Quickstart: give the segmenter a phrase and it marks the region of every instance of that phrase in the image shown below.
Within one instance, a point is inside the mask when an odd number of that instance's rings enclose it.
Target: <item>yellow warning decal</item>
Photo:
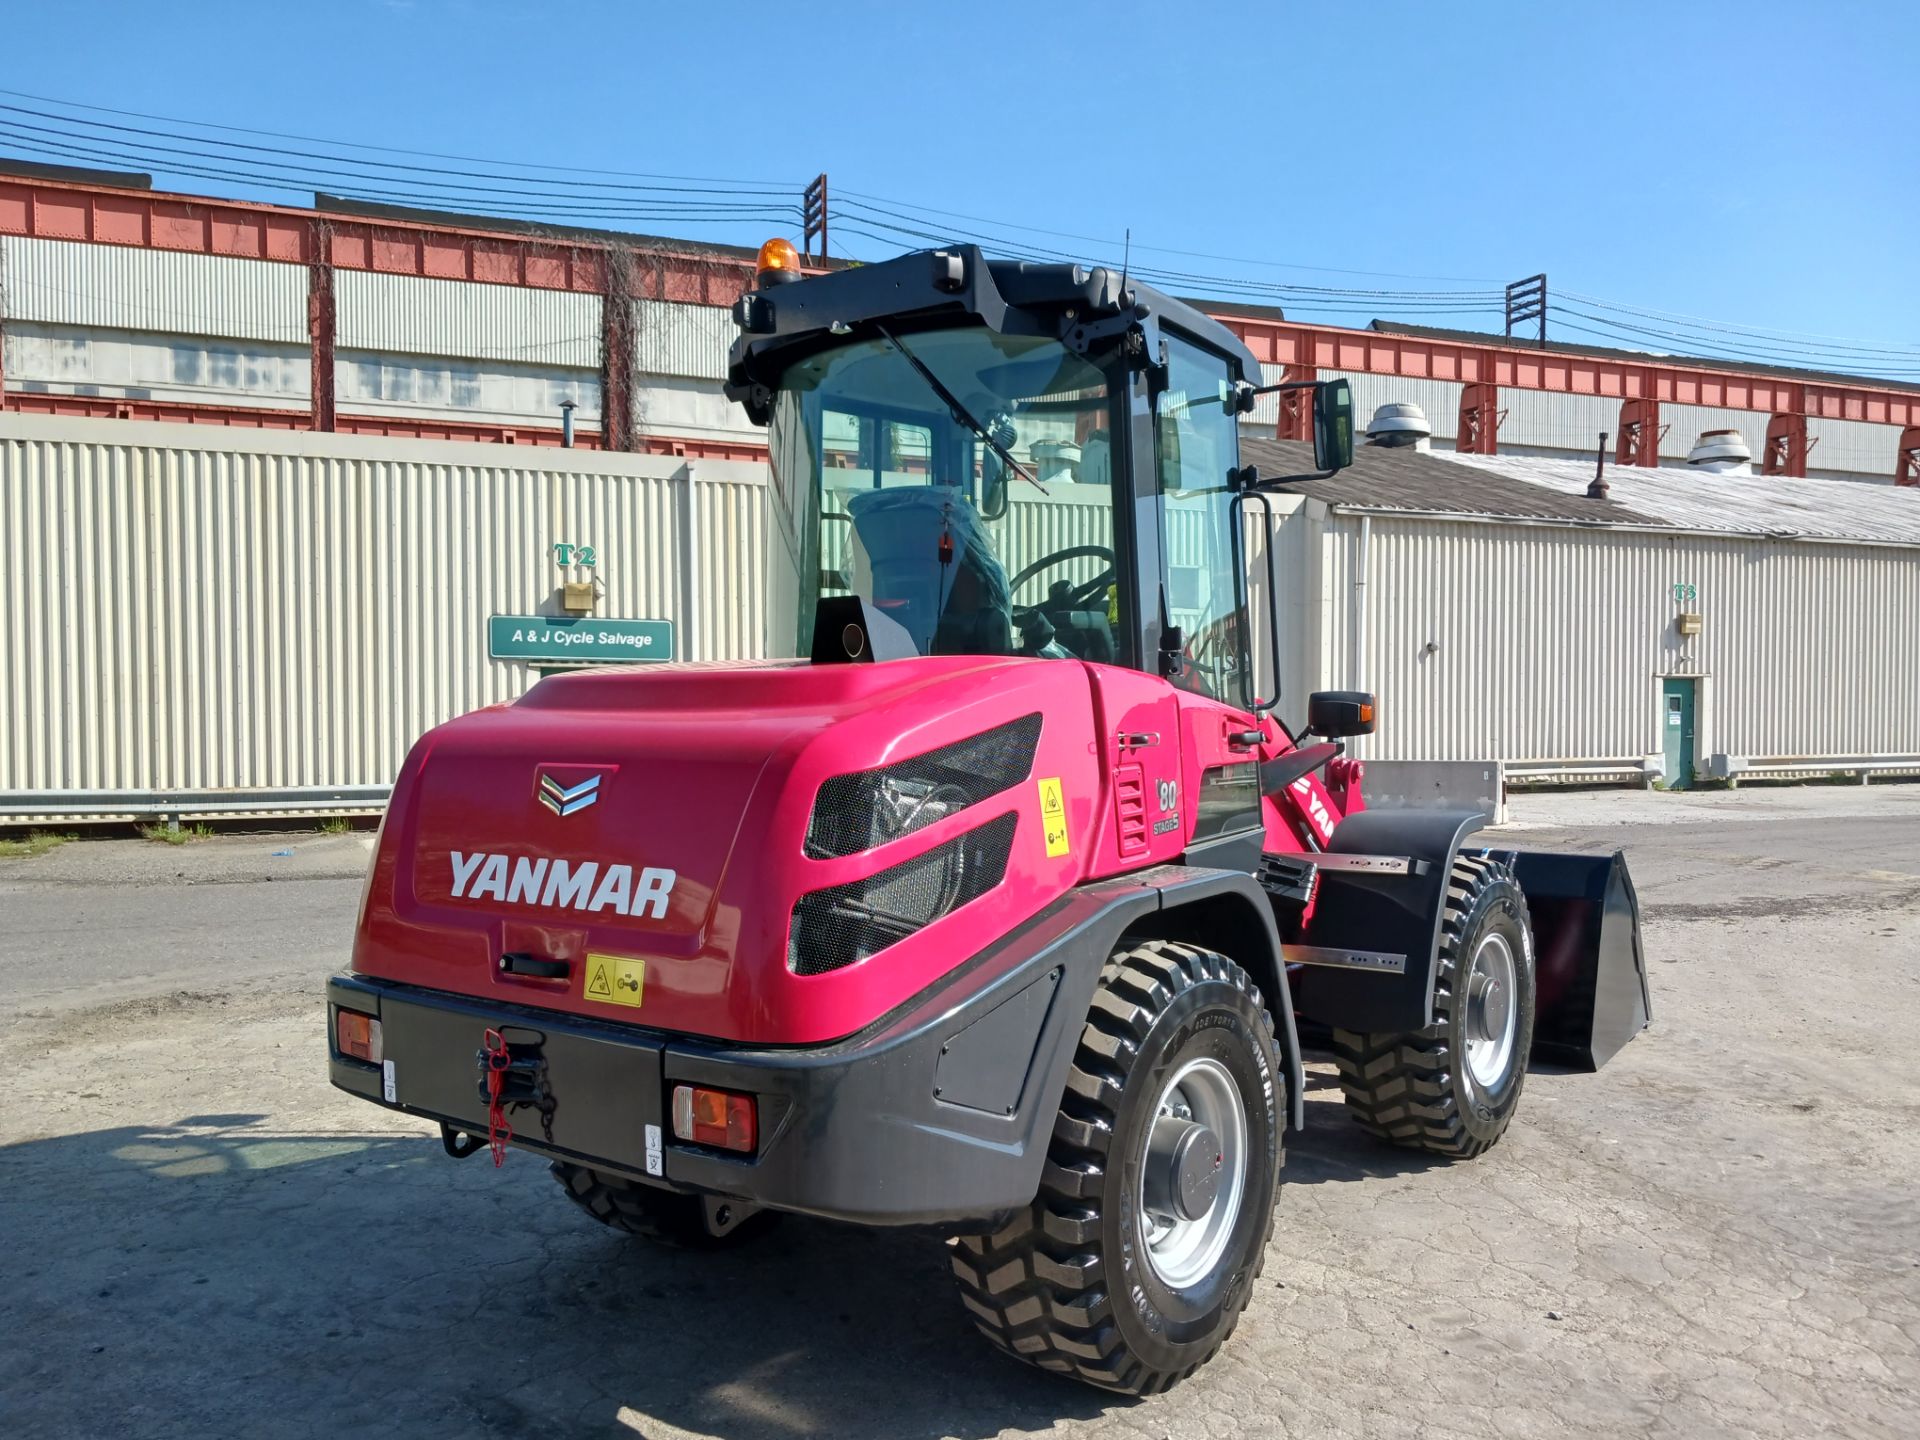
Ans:
[[[1038,785],[1041,819],[1047,854],[1051,859],[1066,855],[1070,852],[1070,842],[1064,806],[1064,798],[1061,779],[1054,777],[1039,779]]]
[[[642,1004],[645,966],[643,960],[589,953],[586,960],[585,998],[607,1003],[638,1008]]]

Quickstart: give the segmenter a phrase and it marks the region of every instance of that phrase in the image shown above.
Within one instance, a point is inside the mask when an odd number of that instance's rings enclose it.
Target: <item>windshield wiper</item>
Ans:
[[[1010,453],[917,356],[883,326],[876,324],[875,328],[882,337],[905,357],[939,399],[948,406],[955,420],[966,425],[986,444],[1003,463],[1045,495],[1050,492],[1025,468]]]

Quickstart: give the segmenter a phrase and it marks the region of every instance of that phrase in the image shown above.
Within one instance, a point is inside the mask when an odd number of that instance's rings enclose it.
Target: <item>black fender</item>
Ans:
[[[1172,864],[1141,873],[1138,879],[1152,884],[1161,902],[1155,914],[1138,916],[1127,926],[1125,938],[1182,941],[1218,951],[1242,966],[1259,986],[1272,1017],[1288,1098],[1288,1123],[1294,1130],[1304,1129],[1304,1072],[1288,976],[1272,905],[1258,882],[1244,871]]]
[[[1289,959],[1305,960],[1294,976],[1294,996],[1302,1014],[1321,1024],[1354,1031],[1404,1033],[1422,1029],[1432,1022],[1434,979],[1449,877],[1455,856],[1466,837],[1487,821],[1482,812],[1393,809],[1361,811],[1340,821],[1326,847],[1328,853],[1408,858],[1413,873],[1371,873],[1321,868],[1312,918],[1288,952]]]
[[[918,996],[855,1036],[820,1048],[768,1050],[677,1038],[666,1044],[665,1083],[707,1084],[756,1093],[762,1106],[762,1154],[749,1175],[738,1157],[669,1146],[666,1179],[681,1187],[742,1197],[783,1209],[877,1224],[929,1223],[1003,1215],[1029,1203],[1037,1190],[1068,1076],[1105,963],[1121,946],[1145,939],[1181,940],[1221,950],[1250,971],[1273,1015],[1293,1129],[1304,1127],[1303,1067],[1272,908],[1255,880],[1243,871],[1170,864],[1077,887]],[[790,1133],[805,1134],[806,1144],[785,1144]]]

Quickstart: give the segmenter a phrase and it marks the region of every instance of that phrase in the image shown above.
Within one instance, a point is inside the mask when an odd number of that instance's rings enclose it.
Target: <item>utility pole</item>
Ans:
[[[813,259],[812,242],[817,233],[819,240],[818,257],[823,260],[828,257],[828,185],[827,176],[823,171],[806,188],[803,195],[803,258]]]
[[[1513,338],[1517,328],[1535,320],[1538,326],[1536,344],[1543,349],[1546,339],[1547,277],[1542,273],[1505,286],[1506,335]]]

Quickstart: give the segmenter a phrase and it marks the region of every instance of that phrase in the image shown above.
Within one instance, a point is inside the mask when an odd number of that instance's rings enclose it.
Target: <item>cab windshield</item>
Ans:
[[[1124,630],[1115,564],[1111,394],[1106,372],[1053,340],[1002,335],[976,327],[865,338],[798,362],[785,372],[769,424],[773,573],[769,602],[769,655],[808,654],[817,602],[821,596],[858,595],[902,630],[917,654],[1037,655],[1116,662]]]

